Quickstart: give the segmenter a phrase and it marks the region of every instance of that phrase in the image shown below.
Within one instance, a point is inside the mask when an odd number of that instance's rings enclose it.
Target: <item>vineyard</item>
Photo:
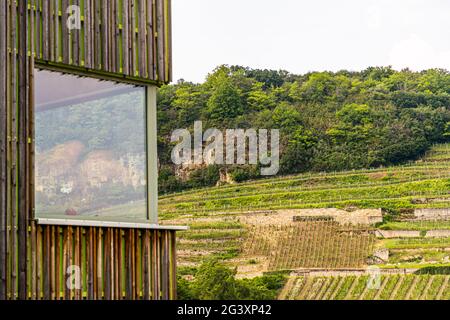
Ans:
[[[450,300],[450,275],[399,275],[382,275],[375,285],[369,285],[373,279],[368,276],[306,277],[291,277],[286,285],[279,299],[297,300]]]
[[[274,272],[287,272],[287,284],[280,295],[281,299],[327,300],[395,300],[399,299],[418,300],[450,299],[449,269],[450,261],[450,145],[435,146],[422,160],[402,166],[346,172],[326,173],[315,173],[267,179],[206,189],[195,190],[161,197],[160,202],[162,224],[190,225],[190,230],[178,233],[178,260],[181,272],[186,275],[193,275],[197,266],[210,257],[218,258],[231,268],[236,268],[238,277],[251,278]],[[367,268],[373,264],[383,270],[378,287],[372,289],[367,286],[369,279]]]
[[[261,226],[255,225],[251,226],[243,245],[243,255],[250,257],[265,257],[268,261],[268,271],[304,268],[360,268],[367,264],[367,259],[373,253],[374,237],[366,227],[343,226],[333,221],[325,220],[317,221],[296,222],[290,225],[278,226]]]
[[[401,166],[366,170],[356,170],[348,172],[320,173],[310,173],[293,176],[272,178],[238,184],[206,189],[194,190],[161,197],[160,202],[161,214],[166,216],[188,214],[212,214],[220,212],[242,212],[263,209],[310,208],[334,207],[341,208],[352,205],[362,208],[384,207],[388,209],[434,207],[447,207],[450,202],[450,145],[437,145],[422,160]],[[429,203],[416,203],[415,199],[425,198],[440,199]]]

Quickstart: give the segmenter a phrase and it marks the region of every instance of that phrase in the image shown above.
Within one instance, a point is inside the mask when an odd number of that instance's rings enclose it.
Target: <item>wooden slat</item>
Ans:
[[[165,61],[164,62],[165,54],[165,33],[164,4],[164,0],[156,0],[156,14],[157,36],[157,69],[158,67],[157,74],[157,79],[164,82],[165,69],[164,71]]]
[[[38,297],[37,288],[37,262],[38,264],[37,257],[37,252],[36,248],[38,247],[37,244],[37,228],[36,223],[32,223],[31,228],[31,249],[30,247],[31,253],[31,299],[36,300],[40,297]]]
[[[43,285],[44,299],[48,301],[51,297],[51,291],[50,293],[51,287],[50,283],[51,281],[51,274],[50,270],[51,266],[51,238],[50,229],[52,229],[48,226],[44,228],[44,246],[43,255],[44,253],[43,260],[44,260],[43,269],[44,274],[43,277],[44,282]]]
[[[36,10],[35,32],[36,38],[36,45],[35,50],[36,54],[36,58],[39,59],[42,57],[41,52],[41,38],[42,34],[41,27],[41,0],[35,0]]]
[[[154,7],[153,0],[147,0],[147,56],[148,74],[148,78],[155,79],[155,60],[156,52],[155,48],[154,25]]]
[[[28,95],[29,89],[28,46],[27,37],[19,36],[19,53],[18,57],[19,61],[19,91],[18,95],[19,121],[19,138],[18,181],[18,231],[19,235],[18,248],[18,254],[19,280],[18,284],[19,290],[19,299],[27,299],[27,229],[29,197],[28,186],[28,168],[27,164],[29,158],[27,153],[28,147]],[[19,35],[26,35],[28,28],[28,14],[27,1],[21,1],[18,6],[19,12]]]
[[[35,193],[32,191],[35,190],[34,169],[35,158],[34,143],[35,130],[34,115],[34,106],[35,102],[34,97],[34,61],[35,57],[32,52],[35,52],[35,42],[31,40],[30,45],[28,50],[31,54],[29,58],[28,73],[28,101],[26,109],[28,114],[27,117],[27,136],[28,134],[27,143],[27,171],[25,180],[28,181],[27,190],[28,197],[27,204],[27,231],[30,227],[31,234],[27,237],[31,238],[29,244],[30,260],[27,262],[29,270],[31,268],[30,280],[31,282],[31,298],[36,299],[35,291],[36,287],[36,253],[34,249],[36,244],[35,223],[33,220],[35,203]],[[35,15],[32,11],[29,22],[30,22],[30,39],[35,39],[35,31],[34,26]]]
[[[67,24],[64,22],[67,22],[68,18],[67,8],[69,7],[69,0],[62,0],[62,9],[61,7],[62,15],[62,24],[61,22],[62,30],[62,45],[63,43],[62,52],[62,59],[63,63],[68,64],[70,64],[71,60],[70,45],[70,31],[67,27]]]
[[[74,254],[73,264],[76,268],[80,268],[81,266],[81,236],[80,232],[81,228],[77,226],[74,230],[74,251],[73,256]],[[81,298],[81,291],[76,285],[73,291],[75,300],[80,300]]]
[[[170,0],[166,0],[167,2],[167,7],[168,13],[166,19],[167,41],[167,48],[168,52],[165,53],[167,54],[166,59],[167,59],[166,64],[168,71],[167,77],[164,82],[171,82],[173,78],[173,64],[172,35],[172,1]]]
[[[114,270],[112,274],[112,288],[113,286],[112,299],[115,300],[119,300],[118,281],[118,275],[119,253],[119,249],[118,236],[120,229],[114,228],[112,231],[112,239],[114,250],[112,250],[112,260],[113,270]]]
[[[50,24],[49,26],[50,21],[49,12],[50,1],[42,1],[42,49],[43,53],[42,57],[45,61],[50,59]]]
[[[67,287],[66,283],[67,276],[66,274],[68,265],[69,265],[68,259],[69,253],[68,254],[69,248],[69,232],[68,228],[64,228],[63,235],[63,262],[62,266],[63,280],[62,287],[63,297],[66,301],[70,299],[70,293]]]
[[[143,299],[146,300],[150,300],[151,295],[150,290],[150,285],[151,281],[150,276],[150,233],[149,229],[144,231],[143,240],[143,267],[142,265],[143,271]]]
[[[116,2],[117,1],[114,0],[110,1],[109,20],[109,23],[110,21],[109,28],[110,26],[109,35],[110,55],[110,71],[116,73],[116,47],[117,47],[116,43],[116,39],[115,35],[116,31]]]
[[[102,7],[101,32],[101,36],[102,42],[101,40],[102,58],[102,70],[107,71],[109,71],[109,52],[108,43],[109,31],[108,24],[109,26],[108,11],[108,0],[102,0]]]
[[[48,254],[50,258],[49,259],[49,276],[50,290],[49,295],[52,300],[56,300],[56,271],[54,266],[56,265],[56,249],[55,228],[55,226],[48,227],[50,233],[49,240],[50,244],[49,245],[49,250]]]
[[[136,58],[136,12],[135,14],[136,8],[136,0],[130,0],[130,7],[129,11],[130,17],[130,37],[129,47],[130,65],[130,75],[135,76],[136,70],[137,59]]]
[[[169,298],[170,282],[169,278],[170,270],[170,256],[169,251],[170,253],[169,240],[169,231],[162,231],[161,252],[161,270],[162,274],[161,278],[162,284],[162,300],[168,300]]]
[[[124,291],[123,282],[123,278],[124,280],[123,273],[124,258],[123,251],[124,236],[123,238],[124,231],[121,228],[118,231],[118,242],[119,240],[118,247],[118,268],[117,272],[118,276],[118,289],[119,295],[118,299],[123,299],[123,289]]]
[[[80,30],[78,29],[74,29],[72,30],[71,31],[72,41],[72,45],[73,51],[72,49],[73,60],[73,64],[78,66],[79,64],[80,66]],[[72,4],[78,6],[79,6],[79,0],[72,0]]]
[[[135,299],[141,299],[141,291],[142,287],[141,285],[142,271],[141,267],[142,265],[141,261],[142,257],[142,246],[140,234],[140,230],[135,230],[135,270],[136,268],[135,274],[136,288]]]
[[[93,287],[93,299],[96,300],[98,299],[98,288],[97,267],[97,228],[91,228],[93,229],[92,234],[92,255],[92,259],[93,271],[92,275]]]
[[[119,73],[121,72],[121,53],[122,48],[120,45],[121,32],[120,29],[121,22],[120,17],[120,13],[122,9],[120,0],[115,0],[115,17],[114,15],[115,23],[114,33],[115,49],[115,67],[114,72]]]
[[[94,268],[93,247],[93,228],[91,227],[87,229],[86,249],[87,265],[87,299],[89,300],[93,300],[94,298],[94,289],[93,284],[94,284],[93,280],[95,273]]]
[[[101,12],[101,1],[97,0],[98,1],[94,1],[95,14],[94,21],[94,54],[95,66],[93,66],[97,69],[101,69],[102,59],[102,48],[101,27],[101,23],[102,19]]]
[[[47,26],[48,24],[48,37],[49,55],[49,59],[52,61],[56,61],[55,56],[55,24],[54,14],[55,12],[55,1],[53,0],[48,0],[46,1],[48,13],[46,13],[48,21]]]
[[[55,295],[58,301],[61,297],[61,285],[65,282],[61,283],[61,252],[61,235],[60,228],[56,226],[55,235],[55,245],[54,243],[55,249],[55,286],[56,290]]]
[[[129,22],[129,1],[131,0],[122,0],[123,7],[122,8],[122,57],[123,73],[127,75],[131,74],[130,73],[130,62],[129,47],[130,47],[129,43],[130,39],[129,30],[130,29]]]
[[[110,300],[112,300],[112,292],[111,281],[112,277],[111,254],[111,228],[107,228],[105,231],[104,257],[105,265],[105,291],[104,289],[105,295],[105,299]]]
[[[136,243],[135,234],[136,230],[132,228],[131,233],[131,240],[130,238],[131,244],[131,269],[132,279],[131,296],[134,301],[137,297],[136,292],[137,283],[136,278],[137,273],[136,272]]]
[[[102,229],[98,229],[96,242],[97,246],[96,250],[97,262],[96,266],[97,268],[96,274],[97,280],[97,299],[102,300],[103,298],[104,287],[103,268],[103,231]]]
[[[7,210],[6,206],[7,196],[7,189],[6,185],[7,181],[6,151],[7,147],[7,111],[6,107],[7,103],[7,67],[5,62],[0,65],[0,300],[6,300],[7,296],[6,269],[6,251]],[[6,26],[7,20],[6,15],[7,5],[6,1],[0,1],[0,61],[6,61],[7,45],[7,33]]]
[[[9,286],[10,290],[9,294],[12,299],[16,299],[17,297],[16,283],[17,277],[17,258],[16,254],[17,242],[17,221],[16,190],[17,185],[16,176],[17,152],[17,101],[16,97],[17,91],[17,48],[12,51],[12,55],[10,63],[11,68],[10,74],[11,74],[9,94],[11,99],[10,104],[10,116],[9,131],[11,139],[9,161],[10,167],[9,178],[10,182],[8,183],[9,207],[10,216],[9,219],[9,227],[11,235],[9,243],[9,264],[10,282]],[[17,40],[17,31],[16,22],[17,12],[15,7],[11,5],[10,8],[10,44],[15,44]]]
[[[152,254],[152,265],[153,277],[152,275],[153,287],[152,296],[153,300],[160,300],[160,235],[159,231],[155,230],[152,239],[152,244],[153,242],[152,249],[153,253]]]
[[[131,300],[132,298],[132,293],[131,295],[132,289],[132,270],[131,241],[131,230],[127,230],[126,233],[125,238],[126,236],[125,243],[125,263],[126,285],[125,290],[126,294],[125,296],[127,300]]]
[[[68,247],[64,250],[66,250],[67,258],[67,264],[64,271],[66,278],[71,276],[71,274],[67,272],[70,271],[70,267],[74,265],[73,248],[73,229],[72,227],[68,227]],[[67,281],[66,281],[65,285],[68,293],[68,300],[72,300],[74,296],[73,291],[73,287],[67,285]]]
[[[138,24],[138,34],[139,54],[138,56],[139,60],[139,76],[144,78],[147,77],[147,69],[146,65],[147,53],[147,48],[146,25],[146,0],[138,0],[138,15],[139,19]]]
[[[54,13],[53,17],[54,25],[54,60],[55,62],[59,62],[60,54],[60,33],[59,31],[61,26],[60,21],[59,15],[60,7],[60,0],[52,0],[55,2],[54,7]]]
[[[36,237],[36,245],[37,267],[37,271],[36,280],[37,282],[36,287],[37,293],[36,291],[37,299],[39,300],[43,297],[42,292],[42,285],[43,263],[43,236],[42,227],[38,226],[36,229],[37,234]]]
[[[177,298],[177,264],[176,243],[176,232],[172,231],[170,232],[171,242],[170,248],[171,262],[171,267],[170,265],[171,270],[171,274],[170,278],[171,282],[171,294],[170,299],[172,300],[176,300]]]
[[[91,63],[92,59],[92,45],[93,29],[91,12],[92,4],[92,0],[85,0],[84,5],[84,27],[85,31],[84,44],[84,50],[85,56],[84,54],[85,67],[90,68],[92,67]]]

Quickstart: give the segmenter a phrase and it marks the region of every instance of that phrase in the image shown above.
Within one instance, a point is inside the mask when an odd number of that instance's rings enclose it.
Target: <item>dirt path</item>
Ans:
[[[431,277],[430,278],[427,283],[423,290],[423,291],[418,300],[426,300],[426,297],[427,293],[431,286],[433,281],[435,280]]]
[[[450,280],[450,276],[446,276],[446,277],[439,291],[439,292],[436,297],[436,300],[441,300],[442,297],[445,291],[445,290],[447,287]]]
[[[389,298],[389,300],[394,300],[397,295],[398,291],[403,283],[405,278],[403,277],[399,277],[399,278]]]
[[[416,277],[411,284],[409,289],[405,297],[405,300],[409,300],[413,292],[419,281],[419,279],[420,278]]]
[[[289,294],[292,289],[293,289],[295,284],[296,284],[296,278],[292,277],[289,277],[284,287],[280,293],[278,299],[279,300],[286,300],[289,298]]]

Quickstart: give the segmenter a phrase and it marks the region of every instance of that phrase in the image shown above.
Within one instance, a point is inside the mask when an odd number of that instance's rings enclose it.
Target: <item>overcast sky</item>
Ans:
[[[335,71],[343,69],[360,70],[370,66],[384,66],[391,65],[396,69],[407,67],[414,70],[420,70],[433,67],[450,68],[450,1],[446,0],[261,0],[173,0],[174,80],[183,79],[196,82],[202,82],[206,75],[220,64],[241,65],[256,68],[284,69],[293,73],[304,73],[310,71]]]

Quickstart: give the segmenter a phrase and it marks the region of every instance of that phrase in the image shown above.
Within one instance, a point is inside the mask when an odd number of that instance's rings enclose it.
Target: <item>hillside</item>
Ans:
[[[398,298],[417,299],[448,299],[450,287],[448,283],[448,271],[450,264],[450,156],[450,145],[435,145],[422,159],[402,166],[344,172],[305,174],[268,179],[186,192],[160,197],[160,209],[163,223],[189,225],[191,230],[179,234],[179,266],[182,274],[189,274],[207,257],[217,257],[224,260],[228,265],[237,267],[239,277],[253,277],[268,272],[289,271],[291,275],[280,297],[294,299],[392,299]],[[366,292],[361,284],[368,279],[367,268],[371,264],[383,269],[380,286],[376,291]],[[417,292],[416,283],[424,287]],[[325,289],[325,283],[334,290]],[[329,296],[323,298],[324,290]]]
[[[251,69],[247,67],[222,65],[213,70],[201,84],[183,81],[161,88],[158,98],[158,127],[160,171],[159,189],[161,194],[165,194],[203,187],[210,187],[230,179],[239,182],[260,178],[261,171],[256,165],[224,167],[220,161],[208,167],[186,165],[181,168],[171,160],[173,147],[172,135],[175,129],[185,129],[194,134],[194,122],[201,121],[204,130],[215,128],[224,133],[228,129],[276,129],[280,131],[279,147],[280,151],[279,176],[311,172],[329,172],[395,166],[420,158],[432,145],[450,142],[450,72],[442,69],[433,69],[416,72],[409,70],[396,71],[389,67],[371,67],[361,71],[313,72],[299,75],[284,71]],[[358,179],[366,179],[365,183],[377,182],[377,170],[374,176],[351,176],[344,180],[328,175],[331,181],[321,179],[320,183],[313,183],[313,187],[325,189],[340,184],[362,183]],[[263,201],[262,207],[282,201],[291,196],[273,198],[265,191],[260,198],[242,198],[242,206],[256,205]],[[295,185],[303,189],[308,185],[302,184],[302,176],[285,184],[272,181],[266,186],[288,190]],[[411,170],[420,174],[418,168],[406,168],[390,182],[408,179]],[[326,200],[328,195],[319,195],[312,201]],[[378,195],[380,197],[398,197],[398,193]],[[209,205],[214,207],[229,204],[220,202]],[[390,179],[381,175],[378,179]],[[306,182],[310,183],[310,177],[306,176]],[[226,180],[222,173],[226,170]]]

